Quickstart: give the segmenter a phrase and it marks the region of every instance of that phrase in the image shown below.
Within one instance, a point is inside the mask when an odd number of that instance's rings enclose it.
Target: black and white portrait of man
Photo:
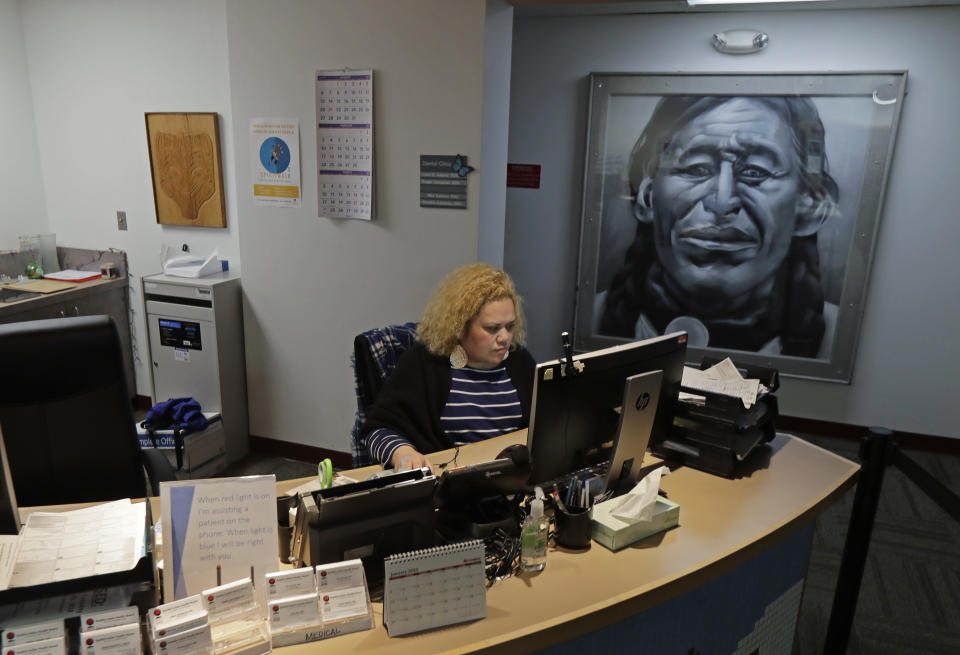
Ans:
[[[608,274],[594,297],[593,334],[634,339],[686,329],[692,346],[811,358],[828,357],[837,317],[836,297],[827,298],[817,235],[843,215],[839,202],[841,191],[828,166],[825,146],[828,136],[817,105],[805,96],[676,96],[660,97],[617,174],[623,188],[618,198],[621,214],[631,213],[634,229],[601,235],[601,243],[629,243],[600,255]]]

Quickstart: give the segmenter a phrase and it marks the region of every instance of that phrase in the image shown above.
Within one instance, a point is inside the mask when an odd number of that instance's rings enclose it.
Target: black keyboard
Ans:
[[[571,479],[582,480],[585,472],[591,492],[591,496],[595,497],[604,491],[603,487],[611,461],[607,460],[577,470],[535,485],[530,485],[531,493],[536,485],[540,487],[549,495],[553,490],[557,490],[563,498]]]

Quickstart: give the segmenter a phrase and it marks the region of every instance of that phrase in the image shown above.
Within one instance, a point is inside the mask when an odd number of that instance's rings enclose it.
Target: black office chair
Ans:
[[[116,326],[107,315],[34,321],[0,325],[0,364],[5,372],[0,378],[0,419],[17,501],[21,507],[146,497],[148,490],[132,409],[124,378],[124,364]],[[173,479],[173,471],[161,452],[152,453],[148,464],[157,479]]]
[[[355,377],[355,388],[358,406],[354,424],[351,434],[351,445],[353,452],[353,467],[357,468],[374,464],[360,440],[360,428],[365,420],[367,411],[374,403],[386,379],[392,372],[402,354],[414,343],[416,336],[416,321],[369,330],[356,336],[354,340],[354,352],[350,355]]]

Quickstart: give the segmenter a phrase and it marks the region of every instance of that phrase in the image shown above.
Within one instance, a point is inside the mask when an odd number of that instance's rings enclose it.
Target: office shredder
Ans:
[[[204,412],[219,412],[223,423],[227,465],[234,463],[249,452],[249,430],[242,316],[241,281],[239,273],[226,271],[199,278],[185,278],[161,274],[148,275],[141,278],[149,342],[154,403],[178,397],[193,397],[199,402]]]

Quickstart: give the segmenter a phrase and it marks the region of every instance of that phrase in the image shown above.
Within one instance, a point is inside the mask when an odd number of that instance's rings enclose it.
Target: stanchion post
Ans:
[[[855,494],[830,617],[824,649],[825,655],[842,654],[846,652],[860,588],[886,466],[891,462],[897,446],[889,429],[872,426],[860,446],[861,470]]]

